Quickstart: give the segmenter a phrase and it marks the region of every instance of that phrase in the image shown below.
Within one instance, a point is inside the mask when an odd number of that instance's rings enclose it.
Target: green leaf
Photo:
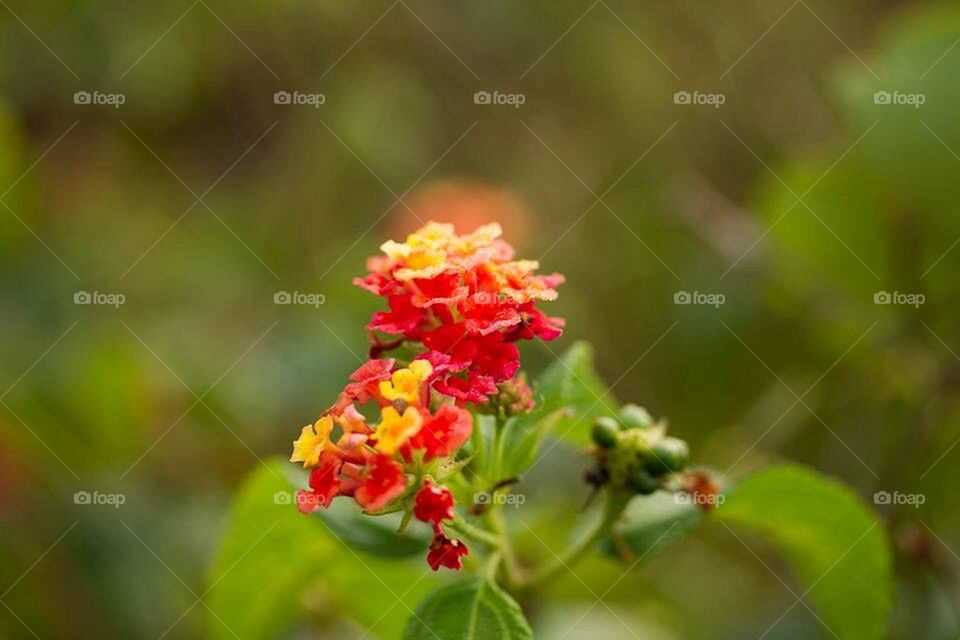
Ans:
[[[601,544],[601,549],[611,555],[622,556],[627,549],[638,558],[646,560],[674,541],[679,540],[698,526],[703,519],[703,511],[691,502],[678,502],[676,498],[679,494],[656,493],[650,496],[634,498],[624,513],[623,524],[616,527],[613,536],[604,540]]]
[[[355,549],[359,549],[375,555],[386,557],[401,557],[415,555],[424,556],[432,538],[431,530],[428,525],[414,520],[408,523],[403,534],[398,535],[397,531],[403,514],[399,512],[375,517],[364,515],[352,502],[345,500],[334,500],[329,509],[316,511],[314,516],[322,520],[334,534]]]
[[[383,557],[400,557],[414,555],[424,555],[433,537],[429,525],[416,521],[410,522],[401,535],[397,533],[402,517],[400,512],[373,517],[365,514],[350,500],[334,500],[329,508],[316,511],[311,517],[319,518],[328,528],[331,534],[353,548]],[[293,488],[305,487],[307,483],[307,475],[291,464],[283,464],[283,475],[289,479]]]
[[[475,414],[473,430],[471,434],[470,445],[471,464],[478,474],[486,473],[495,455],[494,446],[497,429],[497,422],[495,416],[484,414]]]
[[[518,604],[497,586],[486,579],[476,578],[443,587],[433,592],[420,603],[410,618],[403,634],[403,640],[532,640],[533,634]]]
[[[406,617],[406,611],[435,585],[435,580],[421,559],[413,563],[390,561],[350,549],[321,519],[300,514],[289,498],[297,487],[288,474],[292,465],[276,458],[259,468],[244,482],[235,499],[227,527],[209,574],[209,604],[212,611],[210,626],[214,638],[225,640],[239,634],[247,640],[274,639],[296,620],[302,594],[310,587],[318,606],[352,619],[365,630],[370,629],[368,637],[393,638],[399,635]]]
[[[557,436],[580,445],[588,443],[591,423],[597,416],[614,414],[619,405],[595,370],[593,349],[588,343],[581,341],[575,343],[555,362],[544,371],[534,387],[540,404],[533,413],[525,417],[521,424],[526,428],[531,428],[557,410],[566,409],[566,414],[559,417],[553,427]]]
[[[535,421],[529,422],[516,418],[511,419],[504,425],[503,440],[503,454],[501,476],[506,477],[519,476],[534,464],[543,441],[550,432],[554,431],[564,418],[569,416],[569,409],[558,409]]]
[[[803,467],[788,465],[766,469],[745,479],[730,492],[715,512],[715,517],[728,524],[749,527],[767,536],[783,551],[803,585],[798,595],[808,590],[823,622],[841,640],[870,640],[882,637],[890,609],[892,588],[889,550],[883,526],[850,489]]]

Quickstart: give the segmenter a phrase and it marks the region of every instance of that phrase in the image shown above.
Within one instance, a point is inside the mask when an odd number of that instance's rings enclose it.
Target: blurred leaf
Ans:
[[[527,421],[522,418],[512,419],[505,424],[503,438],[503,454],[501,476],[506,477],[513,477],[521,475],[535,462],[542,443],[546,437],[568,414],[568,409],[560,408],[534,421]]]
[[[412,519],[401,536],[396,533],[403,515],[399,512],[375,517],[365,515],[349,500],[334,500],[329,509],[316,511],[314,515],[323,521],[334,535],[353,547],[375,555],[387,557],[400,557],[414,555],[424,556],[432,538],[432,534],[428,525]]]
[[[568,413],[558,418],[554,427],[557,436],[580,445],[589,442],[589,427],[595,417],[611,413],[611,409],[619,405],[595,370],[593,348],[586,342],[580,341],[575,343],[543,372],[536,384],[535,391],[541,403],[533,413],[523,419],[525,424],[538,422],[559,409],[567,409]]]
[[[317,510],[312,516],[320,519],[329,529],[331,534],[353,548],[384,557],[400,557],[425,553],[433,536],[429,526],[416,520],[409,522],[403,534],[397,533],[402,517],[400,512],[373,517],[365,514],[350,500],[333,500],[329,508]],[[291,464],[283,464],[283,473],[290,481],[293,488],[307,487],[307,473]]]
[[[302,516],[288,500],[295,487],[284,473],[289,464],[278,458],[256,470],[242,486],[235,500],[228,526],[209,574],[211,608],[216,617],[209,621],[214,637],[226,639],[241,631],[246,639],[275,638],[295,619],[300,595],[315,582],[324,604],[350,618],[377,637],[392,638],[398,636],[406,617],[406,609],[422,597],[435,584],[425,565],[390,562],[353,551],[333,535],[320,519]]]
[[[616,528],[615,533],[618,539],[607,538],[600,544],[603,550],[612,555],[621,556],[619,545],[624,544],[639,558],[648,559],[671,543],[683,537],[697,527],[703,519],[702,509],[691,503],[678,503],[675,498],[678,494],[657,493],[647,497],[637,497],[633,499],[624,514],[624,524]]]
[[[954,47],[960,23],[960,13],[954,5],[945,4],[916,11],[893,23],[893,28],[880,39],[874,59],[870,62],[882,79],[877,79],[861,65],[853,63],[840,68],[834,80],[834,91],[855,136],[876,122],[881,122],[862,142],[863,159],[877,174],[873,187],[889,189],[897,205],[931,211],[937,215],[925,222],[946,224],[953,231],[960,230],[953,205],[960,195],[960,182],[942,179],[943,173],[960,167],[955,154],[960,153],[960,125],[955,116],[954,106],[960,98],[960,85],[955,80],[960,68],[960,53]],[[907,214],[918,215],[919,211],[911,210]]]
[[[868,640],[882,637],[890,609],[892,588],[889,551],[883,527],[878,520],[857,498],[851,490],[806,468],[789,465],[769,468],[746,478],[731,491],[715,513],[723,522],[755,529],[771,539],[786,555],[804,586],[801,593],[808,591],[825,625],[841,640],[854,639]]]
[[[482,578],[476,578],[443,587],[430,594],[417,607],[403,633],[403,640],[483,640],[495,638],[499,640],[524,640],[533,638],[532,632],[516,602],[494,584]]]
[[[472,467],[478,475],[490,472],[490,462],[493,458],[493,451],[496,435],[496,416],[481,414],[474,414],[474,424],[469,444],[469,455],[472,456],[471,461]],[[487,480],[495,481],[500,479],[493,479],[487,478]]]

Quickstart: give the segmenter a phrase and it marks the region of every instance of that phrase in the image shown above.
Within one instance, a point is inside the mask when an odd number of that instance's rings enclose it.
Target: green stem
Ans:
[[[498,536],[484,529],[474,526],[457,516],[451,525],[451,528],[474,540],[485,544],[495,549],[499,549],[502,545],[502,539]]]
[[[568,570],[596,545],[601,538],[609,533],[611,526],[620,516],[633,495],[607,490],[603,510],[588,532],[572,543],[551,561],[545,564],[533,574],[530,578],[519,585],[521,589],[529,589],[542,585],[561,572]]]
[[[493,531],[501,542],[499,549],[503,556],[504,579],[506,587],[510,590],[518,588],[524,581],[524,572],[518,562],[507,531],[506,522],[500,505],[493,505],[486,513],[486,517]]]

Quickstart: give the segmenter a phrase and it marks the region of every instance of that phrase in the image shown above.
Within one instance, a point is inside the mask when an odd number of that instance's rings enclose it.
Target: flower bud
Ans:
[[[652,445],[650,455],[646,460],[646,469],[657,476],[682,469],[686,464],[689,458],[689,449],[686,442],[677,438],[669,437],[664,437]]]
[[[487,403],[481,408],[481,412],[508,417],[524,415],[532,411],[535,406],[534,394],[526,379],[525,374],[521,373],[516,376],[501,383],[497,384],[497,392],[489,397]]]
[[[591,433],[593,442],[598,446],[605,449],[613,449],[617,444],[620,427],[616,420],[607,416],[601,416],[594,422]]]
[[[653,425],[653,420],[648,411],[642,407],[635,404],[626,404],[620,410],[618,416],[621,423],[625,429],[646,429]]]
[[[659,487],[658,480],[649,472],[642,468],[633,470],[628,479],[629,485],[637,494],[648,495],[654,493]]]

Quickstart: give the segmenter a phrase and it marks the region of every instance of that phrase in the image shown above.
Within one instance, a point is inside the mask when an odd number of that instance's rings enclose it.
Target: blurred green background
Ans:
[[[569,319],[559,343],[523,345],[525,368],[538,372],[577,337],[595,344],[599,367],[619,399],[643,403],[691,443],[695,461],[734,478],[780,458],[806,463],[853,486],[872,507],[875,491],[923,495],[923,505],[876,505],[894,543],[898,583],[890,638],[955,638],[960,631],[958,476],[960,425],[960,220],[959,13],[956,7],[899,2],[490,2],[190,2],[150,4],[4,0],[0,9],[0,305],[0,638],[198,638],[217,624],[198,600],[237,485],[263,458],[286,453],[299,427],[324,410],[365,353],[364,324],[380,302],[349,283],[381,243],[436,217],[469,226],[499,219],[520,253],[569,278],[549,312]],[[789,569],[757,541],[748,547],[721,527],[708,527],[624,577],[598,607],[590,590],[603,590],[623,571],[607,561],[590,562],[527,607],[539,638],[759,638],[795,600]],[[587,495],[577,478],[585,459],[556,446],[529,480],[529,521],[564,522]],[[291,621],[295,638],[360,637],[319,599]],[[797,605],[765,637],[810,638],[826,633],[809,611]],[[323,294],[319,306],[273,304],[279,291]],[[523,105],[475,104],[477,91],[523,94]],[[722,306],[675,304],[678,292],[723,294]],[[123,495],[123,505],[75,504],[75,492]],[[324,96],[321,105],[275,103],[277,91]],[[74,303],[80,292],[125,296],[122,305]],[[683,104],[680,92],[723,95],[723,105]],[[876,304],[879,292],[923,295],[917,304]],[[92,104],[120,94],[124,104]]]

